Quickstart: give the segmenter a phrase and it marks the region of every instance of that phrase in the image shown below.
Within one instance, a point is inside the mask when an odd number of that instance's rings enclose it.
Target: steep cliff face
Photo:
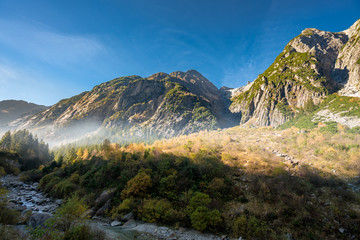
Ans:
[[[133,76],[118,78],[94,87],[91,91],[80,94],[71,98],[62,100],[45,111],[24,119],[15,123],[18,127],[31,129],[51,142],[51,138],[62,136],[64,138],[78,137],[100,129],[111,129],[124,132],[124,134],[134,134],[140,136],[148,134],[164,137],[168,137],[195,132],[201,130],[228,126],[231,114],[224,102],[220,91],[208,80],[195,70],[184,72],[175,72],[170,74],[162,73],[155,74],[147,78],[142,78],[138,76]]]
[[[340,95],[358,97],[360,97],[360,19],[354,25],[344,32],[348,37],[349,39],[340,52],[337,59],[333,73],[334,77],[342,86],[342,88],[339,92]]]
[[[277,126],[283,123],[293,116],[294,113],[311,101],[315,104],[319,104],[327,94],[339,91],[343,94],[347,95],[359,93],[359,69],[360,64],[355,64],[360,53],[357,40],[359,35],[359,21],[349,29],[343,32],[335,33],[317,30],[313,28],[305,29],[300,35],[293,39],[288,43],[283,51],[276,59],[272,65],[252,83],[235,91],[230,108],[232,112],[241,114],[241,118],[240,123],[255,126]]]

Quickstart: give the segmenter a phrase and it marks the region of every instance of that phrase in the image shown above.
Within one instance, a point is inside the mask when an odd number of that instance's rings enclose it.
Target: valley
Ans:
[[[340,32],[331,32],[308,28],[292,39],[269,67],[252,82],[240,88],[217,87],[200,73],[195,70],[156,73],[147,77],[134,75],[121,77],[99,84],[89,90],[58,102],[48,107],[15,100],[0,102],[0,126],[3,133],[0,142],[0,174],[2,181],[0,192],[0,239],[91,239],[95,240],[120,239],[282,239],[360,239],[360,41],[360,19],[348,29]]]

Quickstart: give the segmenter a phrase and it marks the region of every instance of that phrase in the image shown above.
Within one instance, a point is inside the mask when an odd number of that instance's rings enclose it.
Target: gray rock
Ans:
[[[101,216],[106,212],[104,211],[108,210],[111,205],[111,199],[107,199],[109,200],[99,209],[97,211],[95,215],[97,216]]]
[[[45,213],[37,213],[33,215],[32,215],[29,220],[27,225],[33,228],[36,228],[40,226],[45,226],[45,222],[50,218],[52,217],[52,215]]]
[[[170,240],[176,240],[177,238],[176,234],[173,232],[165,239]]]
[[[116,188],[111,189],[105,190],[104,190],[99,197],[95,200],[95,204],[98,206],[101,206],[107,202],[108,202],[108,200],[112,198],[114,195],[116,191]]]
[[[122,227],[125,228],[133,228],[137,226],[137,224],[135,220],[133,219],[131,219],[125,223],[124,224]]]
[[[96,213],[94,208],[87,210],[83,215],[82,217],[88,217],[86,216],[90,217],[93,217],[95,213]]]
[[[62,204],[63,200],[61,199],[59,199],[55,201],[55,204],[60,205]]]
[[[119,226],[123,223],[119,221],[113,221],[113,223],[112,221],[110,225],[113,227]]]
[[[134,216],[132,212],[129,213],[125,215],[121,218],[121,221],[125,222],[131,219],[134,219]]]
[[[286,236],[286,240],[293,240],[293,238],[291,234],[289,233],[287,233]]]

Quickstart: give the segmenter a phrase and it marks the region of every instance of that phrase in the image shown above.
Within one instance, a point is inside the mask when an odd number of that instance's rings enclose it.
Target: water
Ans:
[[[56,210],[60,202],[56,203],[58,199],[52,198],[46,194],[42,192],[37,190],[37,184],[27,184],[20,181],[18,177],[14,176],[6,176],[2,178],[1,177],[0,181],[4,187],[5,187],[10,191],[7,195],[8,200],[11,207],[20,211],[30,210],[34,213],[48,213],[53,214]],[[96,227],[104,231],[109,238],[114,239],[129,240],[134,239],[147,240],[156,239],[148,235],[138,232],[120,228],[122,227],[112,227],[108,224],[103,222],[92,220],[87,221],[91,226]]]

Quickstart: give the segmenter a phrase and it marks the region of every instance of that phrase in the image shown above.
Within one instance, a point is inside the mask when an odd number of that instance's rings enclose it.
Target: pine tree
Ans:
[[[4,150],[9,151],[11,146],[11,135],[10,131],[9,131],[5,133],[0,141],[0,148]]]

